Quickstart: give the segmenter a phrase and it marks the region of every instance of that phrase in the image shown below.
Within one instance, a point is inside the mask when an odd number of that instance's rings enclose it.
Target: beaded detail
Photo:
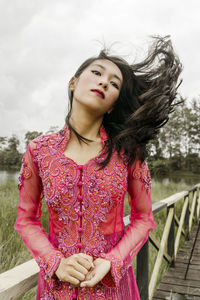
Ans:
[[[79,165],[70,158],[63,154],[70,136],[70,129],[66,125],[63,130],[58,133],[38,137],[31,142],[20,172],[19,187],[25,189],[23,194],[20,208],[22,213],[29,214],[27,228],[33,231],[32,235],[24,235],[24,239],[32,252],[40,267],[39,287],[37,299],[73,299],[75,293],[80,300],[85,299],[89,300],[104,299],[108,300],[125,299],[133,300],[137,299],[137,287],[132,285],[129,272],[130,267],[124,258],[120,258],[122,252],[129,248],[131,236],[129,231],[127,243],[124,250],[119,252],[119,258],[108,253],[117,248],[124,236],[123,210],[125,195],[129,187],[128,177],[131,181],[130,186],[132,186],[132,179],[137,179],[138,183],[134,181],[134,186],[144,193],[143,197],[148,199],[146,191],[150,191],[150,178],[147,167],[144,163],[134,170],[131,179],[128,167],[123,156],[119,157],[117,152],[113,150],[111,158],[106,167],[100,170],[98,163],[104,160],[107,154],[104,149],[99,156],[89,160],[85,165]],[[80,252],[90,255],[94,260],[99,257],[109,259],[111,263],[111,271],[93,288],[75,288],[67,282],[59,281],[55,274],[61,259]],[[41,201],[43,194],[49,210],[49,232],[48,237],[40,225],[41,209]],[[108,137],[102,125],[100,132],[103,147]],[[23,209],[27,203],[27,194],[32,195],[36,196],[29,201],[31,209]],[[23,233],[25,227],[22,218],[22,227],[20,228],[20,217],[17,229]],[[133,222],[139,220],[140,215],[135,218],[130,218],[132,231],[134,227]],[[139,201],[133,201],[132,214],[137,214],[135,204]],[[146,228],[150,228],[148,217],[144,214],[143,219],[147,224]],[[133,244],[134,250],[139,249],[140,243]],[[36,240],[31,244],[33,233]],[[33,192],[29,193],[31,188],[33,186]],[[25,180],[30,184],[25,185]],[[37,247],[37,236],[39,241]]]
[[[42,258],[38,257],[38,265],[39,265],[41,270],[43,273],[46,280],[52,279],[51,278],[53,274],[57,268],[59,264],[62,257],[64,257],[60,252],[54,253],[56,252],[52,252],[52,254],[48,254],[50,255],[44,259],[45,258]]]
[[[118,285],[121,279],[127,271],[128,265],[119,259],[108,253],[109,254],[103,253],[101,253],[100,256],[102,258],[110,260],[111,264],[111,275],[110,277],[109,273],[103,278],[102,282],[105,286],[110,287],[114,287]]]
[[[111,210],[119,205],[125,194],[127,189],[127,169],[123,162],[120,162],[118,156],[114,152],[112,161],[102,170],[98,171],[99,165],[95,162],[105,157],[104,152],[84,165],[81,185],[79,179],[80,175],[80,171],[77,164],[69,158],[65,157],[63,153],[66,144],[69,138],[69,130],[67,126],[62,132],[63,136],[59,134],[54,134],[47,136],[40,136],[33,140],[36,146],[33,151],[35,161],[39,167],[44,189],[44,196],[49,208],[54,212],[54,222],[59,224],[62,228],[55,237],[55,245],[66,257],[79,252],[75,246],[78,242],[79,236],[78,232],[79,222],[79,217],[78,213],[80,208],[80,204],[77,200],[80,186],[82,190],[83,201],[82,199],[83,223],[82,242],[83,244],[82,251],[96,257],[107,249],[107,242],[98,227],[102,222],[106,222],[107,216]],[[101,136],[103,142],[106,139],[105,130],[101,127]]]
[[[30,178],[32,174],[32,173],[29,167],[28,167],[26,162],[24,158],[23,158],[22,162],[22,166],[20,172],[18,180],[19,180],[18,185],[18,187],[20,190],[23,185],[23,180],[26,179]]]
[[[134,178],[140,180],[144,185],[144,187],[149,193],[151,189],[151,179],[149,170],[147,166],[147,163],[144,161],[141,165],[141,167],[134,170],[133,175]]]

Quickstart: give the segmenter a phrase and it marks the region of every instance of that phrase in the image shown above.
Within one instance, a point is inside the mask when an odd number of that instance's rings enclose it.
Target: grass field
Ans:
[[[16,183],[11,181],[4,185],[0,185],[0,208],[1,206],[0,215],[0,273],[1,273],[32,258],[26,247],[23,243],[19,235],[14,229],[14,224],[17,216],[18,196],[18,189]],[[185,190],[189,188],[189,186],[181,184],[176,184],[172,182],[168,185],[164,185],[158,182],[153,182],[152,187],[152,201],[156,202],[175,193],[179,191]],[[155,236],[160,240],[164,226],[166,215],[166,211],[163,211],[155,216],[155,221],[157,225],[156,229],[154,231]],[[41,221],[46,231],[48,227],[47,212],[47,208],[45,202],[42,209],[43,213]],[[31,300],[35,299],[36,287],[21,297],[17,300]],[[151,274],[157,253],[150,244],[150,274]],[[124,216],[129,214],[130,209],[126,197],[125,201]],[[166,270],[166,265],[163,263],[161,275]],[[133,265],[135,270],[136,264],[134,259]]]

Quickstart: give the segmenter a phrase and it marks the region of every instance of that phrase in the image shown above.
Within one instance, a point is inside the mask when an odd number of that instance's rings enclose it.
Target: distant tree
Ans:
[[[0,151],[0,167],[4,169],[16,170],[20,168],[21,163],[22,155],[18,150],[19,142],[20,144],[19,140],[16,135],[12,135],[7,141],[7,147],[4,149]]]
[[[196,173],[200,172],[200,101],[197,99],[192,99],[190,106],[185,98],[183,103],[177,107],[174,112],[170,116],[170,118],[167,124],[161,129],[159,134],[155,140],[150,144],[151,156],[149,160],[152,169],[154,174],[162,174],[176,170],[187,170]]]
[[[25,135],[25,140],[26,148],[28,146],[29,142],[33,140],[35,138],[42,134],[42,132],[34,131],[28,131]]]
[[[7,150],[13,151],[17,151],[17,147],[18,147],[20,143],[19,140],[16,135],[12,135],[12,137],[8,139],[8,146]]]
[[[193,98],[191,102],[191,109],[189,126],[190,142],[190,146],[189,153],[198,153],[200,156],[200,105],[199,100],[198,100],[195,98]]]
[[[0,150],[2,150],[5,146],[7,142],[7,139],[9,138],[5,137],[0,137]]]

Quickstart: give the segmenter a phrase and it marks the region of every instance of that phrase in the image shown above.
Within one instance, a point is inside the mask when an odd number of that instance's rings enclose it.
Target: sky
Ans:
[[[130,62],[137,61],[144,56],[151,42],[151,35],[171,36],[173,46],[183,65],[184,69],[181,76],[183,83],[178,91],[189,100],[200,95],[200,61],[199,57],[200,49],[200,0],[137,0],[56,0],[0,0],[0,136],[10,136],[14,133],[22,140],[27,131],[39,131],[45,133],[53,126],[64,127],[64,120],[68,110],[68,98],[67,93],[69,81],[81,63],[87,58],[98,54],[104,45],[112,50],[112,54],[118,54]]]

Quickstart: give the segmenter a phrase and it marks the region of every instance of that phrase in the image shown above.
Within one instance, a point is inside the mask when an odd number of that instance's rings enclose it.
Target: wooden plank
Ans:
[[[159,299],[166,299],[164,300],[168,299],[166,298],[170,296],[170,292],[172,291],[164,291],[158,290],[160,291],[156,291],[154,296],[158,298]],[[194,300],[200,300],[200,296],[195,296]],[[171,298],[168,298],[169,299]]]
[[[175,278],[184,279],[185,274],[184,270],[186,269],[180,268],[176,268],[175,270],[171,270],[171,269],[167,271],[168,272],[164,275],[167,277],[171,277],[174,278],[175,281]],[[199,281],[199,271],[194,270],[190,270],[190,268],[187,275],[187,280],[197,280],[197,277]]]
[[[180,219],[179,226],[176,236],[175,243],[175,258],[176,258],[179,246],[181,235],[182,230],[185,218],[186,210],[188,206],[189,200],[189,199],[190,198],[186,197],[184,202],[182,210]]]
[[[187,280],[185,286],[182,286],[174,284],[170,284],[160,283],[158,288],[157,291],[161,290],[164,291],[172,291],[172,292],[181,294],[186,295],[200,296],[200,288],[198,287],[191,287],[187,285]]]
[[[181,254],[181,251],[187,251],[193,248],[192,247],[192,246],[194,242],[190,245],[186,245],[186,246],[181,248],[179,251]],[[200,253],[199,249],[200,251],[199,247],[198,243],[199,243],[197,240],[195,247],[194,251],[195,250],[198,250],[199,251],[199,255]]]
[[[177,193],[160,201],[159,202],[168,205],[166,206],[170,206],[180,200],[184,197],[188,195],[189,194],[188,191],[184,191]]]
[[[191,251],[193,247],[192,246],[194,245],[190,244],[192,245],[187,245],[183,248],[179,250],[182,251],[180,250],[185,250],[189,251],[191,248]],[[198,251],[200,254],[200,245],[197,244],[200,242],[196,242],[196,245],[194,250]]]
[[[161,240],[160,247],[156,260],[154,267],[149,285],[149,298],[152,299],[152,298],[156,284],[159,272],[163,257],[163,252],[164,254],[166,244],[168,237],[170,229],[173,216],[174,212],[174,208],[170,208],[169,211],[165,225],[163,232],[162,238]]]
[[[177,263],[184,263],[186,266],[188,264],[188,260],[185,258],[186,259],[183,258],[181,259],[177,259],[175,265],[176,267],[177,265]],[[200,266],[200,262],[199,258],[197,259],[195,259],[191,260],[190,265],[195,265]]]
[[[175,215],[175,222],[177,226],[178,228],[180,224],[180,222],[176,214]],[[181,233],[185,236],[186,236],[184,228],[182,228]]]
[[[149,234],[149,239],[152,245],[159,251],[160,247],[160,243],[153,234],[151,231]],[[164,250],[163,256],[165,260],[169,263],[171,263],[172,259]]]
[[[176,283],[176,285],[185,285],[186,281],[186,280],[177,278],[175,279],[171,277],[167,277],[165,275],[161,282],[163,283],[174,284],[175,281]],[[192,287],[196,287],[200,288],[200,281],[198,280],[187,280],[187,286],[188,285]]]
[[[199,265],[197,264],[190,264],[189,268],[192,270],[200,270],[200,263]],[[180,267],[187,268],[187,264],[180,262],[176,262],[176,267]]]
[[[193,243],[190,244],[192,245],[185,245],[185,247],[179,250],[182,251],[180,250],[185,250],[190,251],[188,250],[192,249]],[[195,250],[196,250],[200,251],[200,244],[199,246],[197,241],[196,243]]]
[[[177,259],[182,257],[186,258],[188,256],[189,258],[190,254],[190,251],[189,253],[188,249],[183,250],[179,251],[178,256],[177,254]],[[193,256],[194,256],[198,258],[199,257],[200,259],[200,253],[199,255],[200,250],[198,249],[194,249],[192,257]]]
[[[192,202],[191,211],[189,219],[189,233],[191,230],[194,216],[195,206],[197,198],[197,193],[195,189]]]
[[[183,249],[188,251],[192,250],[192,245],[188,246],[190,245],[186,245]],[[200,251],[200,246],[196,246],[195,249],[196,250]],[[182,249],[181,248],[181,250],[182,250]]]
[[[190,240],[186,241],[185,243],[177,253],[175,264],[175,268],[169,268],[167,272],[166,272],[152,298],[156,300],[161,299],[170,299],[170,292],[176,293],[182,295],[190,295],[190,299],[200,300],[200,279],[199,281],[200,275],[200,231],[197,238],[194,250],[192,255],[186,280],[184,279],[193,245],[194,245],[195,237],[196,236],[197,224],[194,224],[193,228],[190,234]],[[194,215],[194,202],[198,200],[194,192],[191,210],[192,215]],[[194,218],[190,216],[190,227],[192,221]],[[179,238],[181,233],[182,229],[179,229]],[[187,299],[186,297],[183,299]]]
[[[187,250],[186,252],[182,252],[182,253],[178,255],[177,260],[181,260],[183,259],[188,260],[190,256],[190,254]],[[195,253],[194,251],[191,259],[196,260],[200,260],[200,256],[197,251]]]
[[[189,257],[188,258],[190,257],[190,252],[187,250],[179,252],[178,257],[177,255],[177,259],[185,258]],[[200,259],[199,250],[197,249],[196,248],[193,252],[193,253],[192,257],[195,258]]]
[[[39,268],[37,264],[34,259],[20,265],[1,274],[0,275],[0,299],[7,300],[16,298],[33,287],[36,286],[38,279]]]
[[[175,220],[176,214],[175,216],[175,211],[174,209],[174,214],[172,220],[171,227],[170,225],[170,230],[167,243],[167,251],[171,258],[172,258],[171,262],[171,266],[174,266],[175,254],[175,249],[174,245],[175,241]],[[173,205],[168,207],[167,210],[168,213],[169,211],[169,210],[172,206],[173,210],[175,207],[174,203]]]
[[[162,203],[159,201],[160,202],[156,202],[152,204],[152,210],[154,215],[168,206],[167,205],[166,203]]]

